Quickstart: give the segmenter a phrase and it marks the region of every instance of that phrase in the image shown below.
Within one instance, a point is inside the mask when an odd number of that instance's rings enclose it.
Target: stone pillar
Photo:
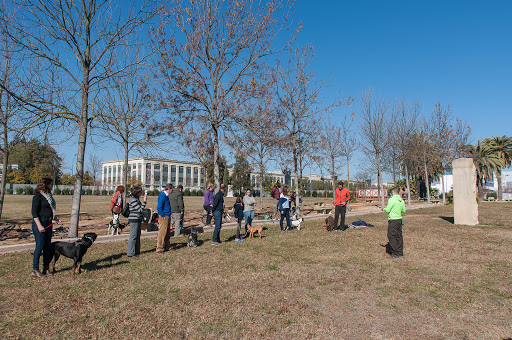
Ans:
[[[478,225],[477,183],[476,172],[476,168],[471,158],[459,158],[452,161],[453,175],[454,224],[474,225]]]

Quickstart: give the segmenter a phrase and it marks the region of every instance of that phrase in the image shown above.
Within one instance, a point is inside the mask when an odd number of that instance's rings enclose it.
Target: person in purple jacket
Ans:
[[[213,215],[212,211],[213,205],[213,197],[214,199],[213,191],[213,187],[214,187],[212,183],[208,183],[208,186],[205,192],[204,199],[203,207],[207,214],[206,228],[211,226],[211,220]]]

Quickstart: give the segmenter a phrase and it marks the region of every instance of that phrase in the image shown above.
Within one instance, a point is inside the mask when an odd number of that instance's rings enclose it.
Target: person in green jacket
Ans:
[[[402,227],[403,223],[401,214],[406,211],[404,202],[400,196],[400,187],[396,187],[392,189],[393,196],[388,200],[386,208],[383,208],[384,212],[388,213],[388,233],[387,233],[389,244],[391,248],[391,254],[390,258],[399,258],[403,257],[403,244]]]

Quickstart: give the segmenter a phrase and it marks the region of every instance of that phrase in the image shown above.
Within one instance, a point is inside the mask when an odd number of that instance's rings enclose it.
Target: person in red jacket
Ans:
[[[333,206],[335,209],[334,230],[344,230],[346,211],[346,206],[351,197],[348,189],[343,187],[343,181],[338,181],[338,187],[335,191],[335,198]],[[341,221],[338,227],[338,220],[341,214]]]
[[[277,180],[271,191],[271,196],[275,199],[276,205],[276,214],[279,210],[279,201],[281,193],[281,185],[279,180]]]
[[[116,192],[115,192],[111,201],[110,208],[111,211],[113,216],[113,223],[117,226],[115,227],[119,227],[119,214],[121,213],[123,206],[123,194],[125,190],[124,186],[121,185],[116,188]]]

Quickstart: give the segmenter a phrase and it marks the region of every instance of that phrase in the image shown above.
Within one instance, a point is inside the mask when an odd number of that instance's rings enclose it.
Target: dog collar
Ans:
[[[94,242],[94,239],[92,237],[88,236],[83,236],[88,239],[92,242]]]

